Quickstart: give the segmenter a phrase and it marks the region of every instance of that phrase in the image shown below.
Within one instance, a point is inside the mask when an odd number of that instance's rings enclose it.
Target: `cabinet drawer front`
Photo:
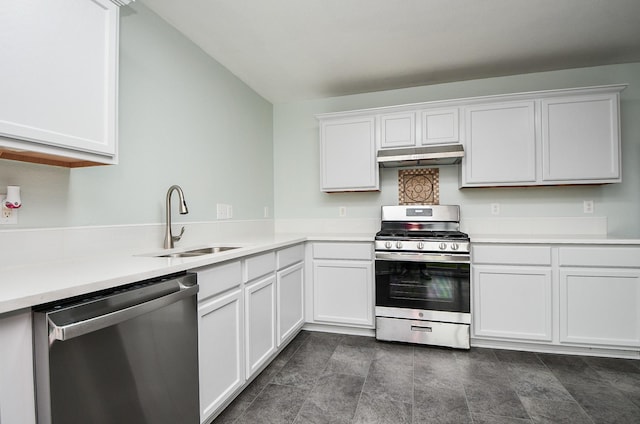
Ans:
[[[519,265],[543,265],[547,266],[551,265],[551,248],[547,246],[525,246],[503,245],[498,245],[494,246],[472,246],[472,263],[477,264],[496,264]]]
[[[299,244],[294,246],[287,248],[281,250],[276,253],[277,259],[277,269],[282,269],[297,262],[303,261],[304,257],[304,244]]]
[[[275,252],[271,252],[247,258],[244,262],[245,276],[244,281],[246,282],[275,271],[276,269],[276,257]]]
[[[198,276],[198,281],[200,288],[198,295],[198,299],[204,299],[218,294],[240,285],[242,281],[241,265],[240,261],[233,262],[202,269],[196,271]]]
[[[612,246],[610,247],[564,247],[559,249],[559,262],[560,266],[589,266],[612,267],[631,267],[640,268],[640,247],[632,247]]]
[[[372,243],[313,243],[313,255],[314,259],[344,259],[367,260],[372,260],[372,255],[373,247]]]

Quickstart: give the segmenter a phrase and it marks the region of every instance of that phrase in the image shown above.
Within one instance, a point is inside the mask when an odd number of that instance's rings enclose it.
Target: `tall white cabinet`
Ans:
[[[0,16],[0,26],[5,34],[10,34],[11,42],[3,44],[0,71],[0,90],[2,97],[0,104],[0,157],[25,161],[46,163],[73,167],[117,163],[117,105],[119,5],[129,1],[91,0],[67,0],[63,5],[47,0],[3,1]]]

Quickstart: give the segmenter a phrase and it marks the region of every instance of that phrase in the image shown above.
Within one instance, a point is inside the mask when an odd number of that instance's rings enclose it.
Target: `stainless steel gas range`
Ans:
[[[382,206],[381,229],[375,237],[376,339],[445,346],[456,348],[470,349],[470,245],[468,235],[459,231],[460,212],[458,206],[426,205],[422,206]]]

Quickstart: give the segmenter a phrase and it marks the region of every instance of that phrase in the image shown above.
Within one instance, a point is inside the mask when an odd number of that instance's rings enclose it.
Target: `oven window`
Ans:
[[[377,260],[376,265],[376,304],[380,306],[399,307],[458,312],[470,312],[469,280],[469,264],[389,261]]]

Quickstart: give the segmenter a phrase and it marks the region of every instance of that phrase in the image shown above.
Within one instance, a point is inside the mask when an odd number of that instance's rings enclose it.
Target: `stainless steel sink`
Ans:
[[[209,247],[178,252],[164,254],[154,255],[157,257],[168,257],[172,258],[191,257],[201,256],[203,255],[219,253],[231,250],[238,249],[240,246],[220,246],[218,247]]]

